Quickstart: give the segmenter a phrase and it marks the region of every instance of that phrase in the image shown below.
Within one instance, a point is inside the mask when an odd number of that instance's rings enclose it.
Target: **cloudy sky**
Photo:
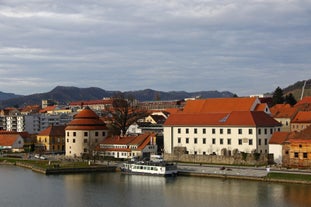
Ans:
[[[123,91],[138,90],[149,88],[164,91],[177,91],[182,90],[190,92],[205,90],[230,91],[239,95],[257,94],[274,91],[277,86],[284,87],[299,81],[311,78],[311,0],[153,0],[4,0],[0,0],[0,91],[25,95],[51,91],[55,86],[99,87],[106,90],[119,90]]]

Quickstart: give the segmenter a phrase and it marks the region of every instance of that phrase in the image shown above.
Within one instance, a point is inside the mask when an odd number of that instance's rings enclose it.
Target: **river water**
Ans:
[[[136,207],[140,206],[153,207],[164,207],[168,206],[181,207],[211,206],[230,207],[254,207],[258,206],[269,207],[288,207],[311,206],[311,185],[270,183],[250,181],[233,180],[213,178],[187,177],[180,176],[171,178],[133,175],[123,175],[119,173],[102,173],[59,175],[54,175],[48,176],[32,172],[31,170],[13,166],[0,166],[0,206],[23,206],[27,207],[34,206],[57,207],[62,206],[85,207],[89,206],[126,207]]]

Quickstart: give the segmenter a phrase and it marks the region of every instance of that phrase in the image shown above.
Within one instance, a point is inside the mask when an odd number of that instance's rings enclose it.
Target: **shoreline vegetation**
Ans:
[[[16,158],[0,157],[0,165],[13,165],[30,169],[35,172],[44,174],[46,175],[76,173],[104,172],[115,172],[119,171],[117,166],[110,165],[107,163],[106,165],[100,164],[95,164],[91,161],[78,161],[73,162],[67,161],[60,161],[38,160],[28,160]],[[307,174],[287,171],[283,172],[268,172],[266,176],[259,177],[257,176],[243,176],[213,173],[208,173],[198,172],[192,171],[192,172],[180,170],[178,175],[185,176],[210,177],[213,178],[234,179],[251,180],[255,181],[272,182],[286,183],[305,184],[311,184],[311,174]]]

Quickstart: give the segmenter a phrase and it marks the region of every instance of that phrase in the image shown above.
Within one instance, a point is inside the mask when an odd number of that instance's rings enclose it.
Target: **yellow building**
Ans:
[[[45,151],[52,152],[64,152],[65,150],[65,126],[51,126],[46,129],[40,132],[37,136],[37,147],[43,148]]]

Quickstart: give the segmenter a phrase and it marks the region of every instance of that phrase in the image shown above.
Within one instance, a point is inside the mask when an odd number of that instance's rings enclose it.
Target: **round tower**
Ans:
[[[66,156],[70,156],[75,157],[75,156],[80,157],[84,154],[89,154],[93,152],[98,144],[106,138],[108,131],[105,123],[99,119],[98,115],[93,111],[90,108],[86,107],[76,115],[72,121],[66,126],[65,131],[66,141],[65,145],[66,149]]]

